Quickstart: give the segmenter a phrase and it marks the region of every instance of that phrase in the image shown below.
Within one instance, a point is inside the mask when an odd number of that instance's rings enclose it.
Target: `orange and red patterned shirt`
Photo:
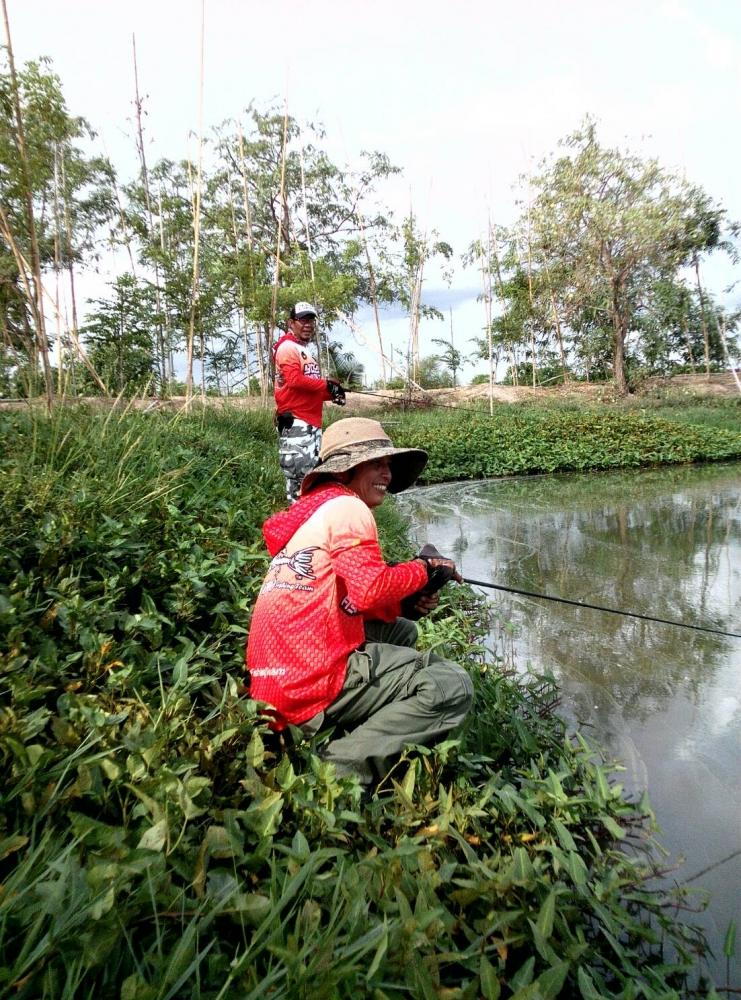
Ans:
[[[417,559],[391,566],[385,563],[380,549],[375,521],[369,507],[352,491],[334,482],[320,486],[265,522],[262,531],[273,559],[255,605],[248,641],[246,658],[251,680],[250,696],[274,707],[274,728],[305,722],[334,702],[344,683],[348,656],[365,642],[364,621],[368,619],[394,620],[400,613],[400,600],[420,590],[428,580],[425,562]]]
[[[332,398],[327,388],[326,381],[322,379],[318,363],[307,347],[291,334],[287,333],[274,344],[275,374],[275,385],[274,394],[278,413],[290,412],[296,417],[315,427],[322,427],[322,403]]]

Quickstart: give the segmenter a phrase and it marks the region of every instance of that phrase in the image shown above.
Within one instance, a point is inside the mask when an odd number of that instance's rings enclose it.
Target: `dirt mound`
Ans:
[[[410,395],[407,391],[385,389],[348,392],[346,414],[391,407],[408,400],[419,406],[479,407],[489,399],[489,384],[451,388],[416,390]],[[494,385],[492,395],[496,403],[518,403],[530,401],[578,400],[586,404],[615,402],[617,397],[612,383],[567,382],[563,384],[538,387]],[[739,389],[732,372],[707,375],[701,374],[686,374],[663,378],[655,377],[644,379],[634,390],[633,396],[668,394],[717,398],[739,398]],[[272,396],[265,403],[259,395],[248,397],[202,397],[195,395],[191,405],[225,406],[246,409],[273,408]],[[181,409],[185,404],[185,396],[165,400],[151,399],[116,400],[118,408],[133,408],[142,410]],[[44,404],[44,400],[0,400],[0,410]],[[84,399],[69,397],[57,400],[71,405],[83,402],[93,405],[110,406],[112,401],[97,397]]]

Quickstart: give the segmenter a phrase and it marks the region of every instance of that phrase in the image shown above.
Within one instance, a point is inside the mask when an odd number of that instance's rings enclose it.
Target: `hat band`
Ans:
[[[394,448],[393,444],[389,438],[382,439],[374,439],[357,442],[335,449],[327,453],[324,457],[320,459],[320,464],[330,458],[350,458],[359,452],[381,447],[392,449]]]

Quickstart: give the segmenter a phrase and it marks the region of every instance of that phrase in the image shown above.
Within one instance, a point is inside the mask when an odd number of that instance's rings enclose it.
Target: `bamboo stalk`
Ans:
[[[484,306],[489,364],[489,413],[493,416],[494,384],[495,374],[493,360],[492,310],[491,261],[491,220],[490,215],[488,219],[486,256],[484,265],[484,258],[482,253],[482,280],[484,299]]]
[[[494,251],[494,258],[495,272],[497,280],[497,285],[500,297],[504,303],[506,297],[504,291],[504,286],[501,272],[501,268],[498,254],[495,246]],[[514,385],[518,385],[516,358],[514,346],[512,342],[509,343],[511,362],[511,367]],[[506,309],[504,315],[506,318]]]
[[[246,323],[242,325],[240,309],[245,313],[244,287],[241,276],[237,275],[237,289],[240,307],[236,310],[238,334],[242,334],[245,366],[247,374],[247,395],[250,396],[249,375],[249,351],[247,329]],[[227,168],[227,187],[235,255],[238,260],[239,242],[236,209],[234,201],[231,167]]]
[[[697,286],[701,309],[701,325],[703,336],[706,377],[709,381],[710,375],[710,362],[709,339],[709,333],[706,316],[705,303],[704,295],[700,279],[699,264],[699,260],[696,253],[693,260],[696,277]]]
[[[741,382],[735,367],[731,362],[727,346],[727,342],[725,332],[725,325],[722,318],[715,314],[717,328],[719,333],[723,350],[724,356],[733,376],[740,395],[741,393]]]
[[[284,106],[284,116],[281,161],[279,196],[279,210],[277,224],[275,262],[275,272],[272,292],[269,336],[273,336],[276,324],[277,300],[280,276],[281,254],[282,220],[281,212],[285,213],[285,173],[288,118],[287,97]],[[267,380],[263,392],[263,400],[267,403]]]
[[[377,348],[372,344],[368,340],[359,324],[352,317],[340,310],[337,317],[351,329],[362,346],[366,347],[375,353],[379,353]],[[392,358],[382,354],[381,359],[389,366],[389,370],[397,372],[401,378],[402,378],[418,391],[424,393],[425,391],[419,384],[410,378],[408,370],[405,371],[401,366],[395,364],[393,360],[393,346],[392,348]]]
[[[531,203],[530,180],[528,177],[528,197],[527,220],[527,262],[528,284],[528,291],[530,310],[530,333],[531,349],[532,387],[535,388],[537,384],[536,369],[536,351],[533,316],[534,306],[534,301],[532,281],[532,258],[531,235]]]
[[[377,296],[377,289],[374,270],[372,264],[366,234],[361,215],[358,213],[356,217],[360,228],[368,268],[369,278],[369,287],[374,318],[379,346],[381,361],[381,379],[382,387],[386,388],[386,374],[384,352]]]
[[[53,200],[53,212],[54,224],[53,247],[55,286],[55,322],[57,341],[56,347],[57,359],[57,394],[61,395],[63,391],[63,352],[60,301],[61,240],[60,227],[59,184],[59,144],[54,142]]]
[[[63,207],[66,241],[67,268],[69,278],[72,316],[72,327],[76,336],[78,332],[78,323],[74,269],[74,262],[71,219],[70,219],[67,184],[64,154],[62,152],[61,163],[61,171],[63,202]],[[72,390],[76,392],[76,383],[73,371]]]
[[[313,304],[317,309],[317,298],[309,222],[308,204],[306,194],[304,159],[303,144],[300,150],[300,170],[304,215],[304,223],[306,236]],[[315,326],[314,337],[316,342],[320,376],[324,374],[322,363],[321,344],[318,319]],[[330,370],[329,344],[328,339],[325,337],[326,353],[326,371]]]
[[[137,149],[139,155],[148,221],[148,239],[151,240],[154,226],[147,165],[144,145],[141,113],[143,102],[139,92],[138,69],[135,34],[132,34],[132,44],[135,91],[135,105]],[[165,349],[162,325],[162,307],[159,264],[155,258],[155,297],[157,312],[156,332],[160,375],[160,396],[163,396],[166,379]]]
[[[254,295],[255,284],[253,260],[254,248],[252,236],[252,227],[247,175],[244,151],[244,139],[240,123],[239,132],[240,161],[242,180],[243,203],[245,215],[245,224],[248,252],[248,274],[249,286],[248,291]],[[255,326],[255,342],[261,393],[264,399],[267,394],[267,370],[259,328]],[[243,306],[244,311],[245,337],[247,336],[247,323],[246,302]]]
[[[33,276],[34,294],[29,299],[36,322],[36,333],[38,350],[41,355],[46,391],[47,409],[50,410],[53,402],[53,388],[49,355],[49,346],[46,333],[43,301],[40,256],[35,224],[31,178],[25,140],[25,134],[20,99],[20,91],[15,66],[6,0],[1,0],[6,39],[6,46],[11,79],[16,128],[13,138],[20,160],[24,183],[24,197],[31,252],[31,272]]]
[[[204,58],[205,16],[205,0],[202,0],[201,6],[200,67],[199,81],[197,181],[195,191],[195,200],[193,208],[194,243],[190,316],[187,340],[186,365],[186,412],[190,405],[193,392],[193,351],[195,324],[199,285],[200,208],[201,204],[203,125]]]
[[[163,300],[162,298],[165,338],[165,353],[166,379],[170,382],[174,381],[174,363],[172,355],[172,338],[170,329],[167,291],[166,286],[163,290]],[[163,256],[168,252],[165,236],[161,181],[158,181],[158,213],[160,244],[160,249]]]

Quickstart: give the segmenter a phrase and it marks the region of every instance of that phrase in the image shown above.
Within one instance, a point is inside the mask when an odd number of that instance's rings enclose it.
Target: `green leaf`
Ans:
[[[273,835],[277,832],[282,814],[283,802],[283,795],[279,792],[272,792],[259,802],[252,805],[242,813],[242,819],[246,826],[261,838]]]
[[[557,820],[554,820],[554,826],[560,844],[566,851],[576,851],[577,847],[571,834],[565,825],[561,822]]]
[[[557,893],[554,889],[549,894],[540,909],[536,923],[539,932],[545,940],[549,939],[553,930]]]
[[[625,831],[611,816],[604,815],[600,817],[600,819],[603,825],[614,838],[621,841],[625,836]]]
[[[568,872],[575,885],[582,887],[587,884],[589,877],[588,870],[584,861],[580,855],[574,852],[570,852],[567,856],[568,862]]]
[[[158,852],[162,850],[166,842],[168,834],[168,825],[166,819],[162,819],[149,828],[142,836],[139,841],[137,847],[141,849],[149,850]]]
[[[736,952],[736,922],[733,918],[729,923],[725,936],[723,946],[723,957],[730,958],[734,957]]]
[[[29,842],[29,838],[24,835],[15,834],[0,840],[0,859],[4,859],[11,854],[16,852],[23,848]]]
[[[591,976],[581,963],[577,968],[577,979],[579,987],[583,1000],[605,1000],[595,987]]]
[[[508,983],[513,994],[532,983],[535,964],[535,957],[529,957],[512,977]]]
[[[528,885],[534,880],[534,870],[527,851],[524,847],[517,847],[514,851],[509,874],[513,882],[520,885]]]
[[[384,927],[384,932],[378,944],[373,958],[365,974],[366,981],[370,981],[379,969],[382,961],[386,954],[388,948],[389,940],[388,931]]]
[[[482,955],[479,966],[479,975],[481,992],[486,1000],[498,1000],[501,992],[501,988],[498,976],[495,968],[489,961],[485,955]]]
[[[537,978],[534,985],[537,986],[540,994],[544,1000],[549,1000],[558,996],[568,973],[570,965],[565,961],[561,961],[554,964]]]

